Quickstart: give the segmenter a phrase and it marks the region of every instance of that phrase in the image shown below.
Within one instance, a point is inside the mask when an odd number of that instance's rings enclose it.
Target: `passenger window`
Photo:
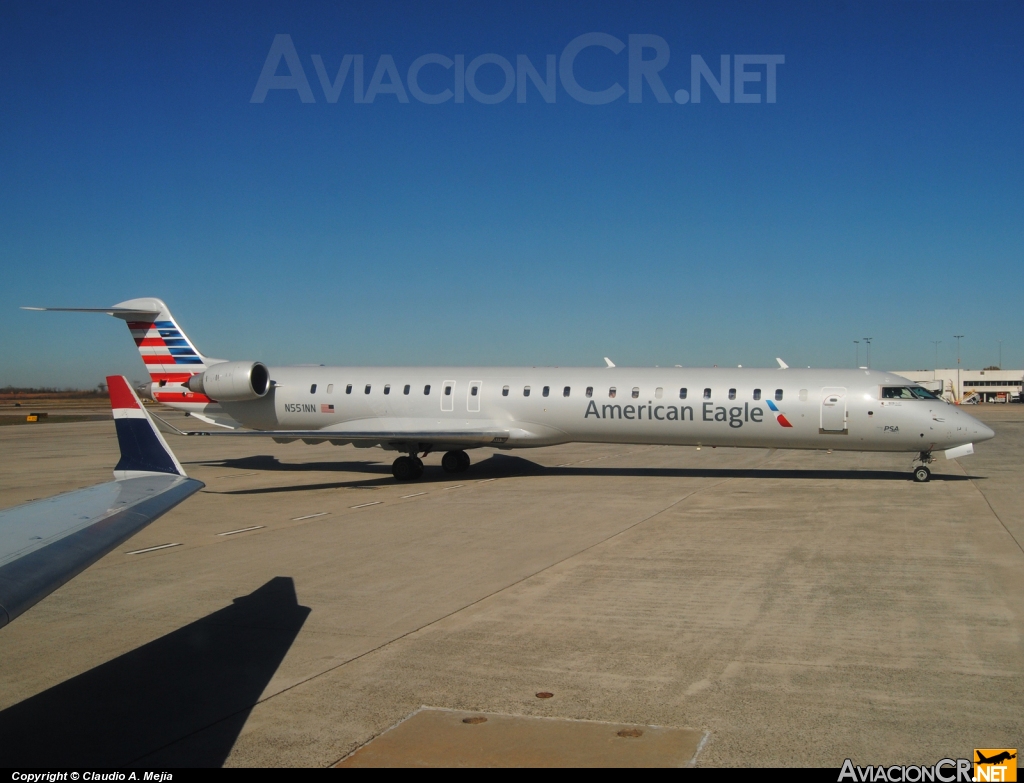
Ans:
[[[731,400],[735,400],[736,398],[736,389],[734,388],[730,388],[728,394],[728,399]]]
[[[757,401],[761,399],[761,389],[754,389],[753,394],[753,400]]]
[[[586,390],[585,395],[587,398],[591,398],[593,394],[593,387],[586,387]]]
[[[333,388],[334,388],[333,384],[329,384],[327,387],[327,391],[326,389],[327,394],[332,394],[333,392]]]
[[[799,401],[803,402],[807,402],[808,393],[808,389],[800,389],[798,395]]]
[[[450,396],[452,392],[452,386],[449,385],[444,387],[444,392],[445,396]]]
[[[407,385],[404,386],[404,390],[403,391],[404,395],[409,395],[411,390],[411,386],[407,384]]]
[[[778,401],[782,401],[783,399],[783,390],[778,388],[775,392],[775,400]]]
[[[507,397],[509,394],[509,386],[505,385],[502,390],[502,396]]]
[[[633,399],[637,399],[639,396],[639,387],[633,387],[631,395]]]
[[[609,392],[609,398],[615,398],[616,396],[616,388],[614,387],[610,387]]]
[[[571,387],[567,386],[563,388],[563,397],[569,398],[570,394],[570,388]]]
[[[424,392],[423,392],[425,396],[430,394],[431,387],[432,386],[428,384],[424,386]]]
[[[316,394],[317,384],[313,383],[310,388],[310,393],[312,394]]]
[[[364,394],[369,395],[371,391],[371,385],[367,383],[364,390]]]
[[[685,388],[680,388],[679,394],[679,398],[682,399],[686,399],[687,397],[687,388],[683,387]]]
[[[548,397],[549,395],[550,387],[548,386],[544,386],[542,390],[542,396],[544,397]]]
[[[711,390],[710,388],[706,388],[704,389],[703,398],[706,399],[711,399]]]
[[[353,388],[352,384],[347,384],[345,393],[347,394],[351,394]]]
[[[477,396],[478,392],[478,387],[476,386],[472,386],[471,389],[471,396]]]
[[[389,395],[391,386],[389,385],[391,384],[386,384],[384,387],[384,393],[385,395]]]
[[[530,387],[525,385],[523,393],[524,397],[528,397],[530,394]]]
[[[663,388],[661,387],[657,387],[655,391],[655,398],[660,400],[663,396]]]

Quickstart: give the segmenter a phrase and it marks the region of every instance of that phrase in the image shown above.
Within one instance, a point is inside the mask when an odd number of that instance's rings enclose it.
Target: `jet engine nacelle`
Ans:
[[[186,384],[191,391],[204,394],[213,400],[229,402],[252,400],[264,397],[271,387],[269,369],[260,362],[235,361],[215,364],[201,374],[193,375]]]

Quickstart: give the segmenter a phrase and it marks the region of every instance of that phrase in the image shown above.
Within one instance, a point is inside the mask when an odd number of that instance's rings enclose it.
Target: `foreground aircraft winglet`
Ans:
[[[107,378],[121,458],[113,471],[117,480],[0,511],[0,627],[9,622],[202,487],[203,483],[187,477],[126,379],[120,375]]]

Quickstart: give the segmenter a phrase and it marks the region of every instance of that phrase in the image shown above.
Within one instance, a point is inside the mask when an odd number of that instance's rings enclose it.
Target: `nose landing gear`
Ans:
[[[930,451],[922,451],[916,461],[923,463],[914,468],[912,473],[914,482],[923,483],[929,481],[930,477],[930,469],[926,466],[935,460]]]

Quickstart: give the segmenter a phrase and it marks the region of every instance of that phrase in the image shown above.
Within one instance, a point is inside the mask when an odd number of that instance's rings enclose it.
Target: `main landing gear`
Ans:
[[[915,482],[922,483],[929,481],[930,477],[930,469],[926,466],[935,460],[930,451],[922,451],[916,461],[923,463],[913,468],[913,479]]]
[[[420,478],[424,471],[424,466],[422,461],[415,455],[398,457],[393,463],[392,469],[394,477],[399,481],[405,481],[414,480]]]
[[[423,462],[414,454],[399,457],[393,462],[392,471],[397,481],[409,481],[418,479],[422,477],[424,470]],[[442,468],[449,473],[457,473],[465,471],[470,467],[471,461],[465,451],[457,450],[446,452],[442,459]]]
[[[470,458],[466,452],[461,450],[447,452],[442,459],[442,467],[446,472],[453,473],[463,472],[469,468],[471,463]]]

